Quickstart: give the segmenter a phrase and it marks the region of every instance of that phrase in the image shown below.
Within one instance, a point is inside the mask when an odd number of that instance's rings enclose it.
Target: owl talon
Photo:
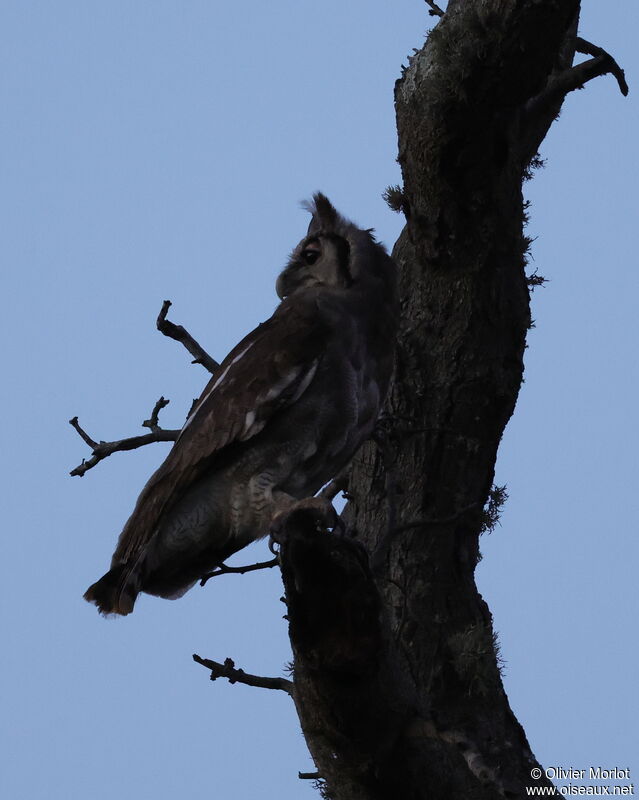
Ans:
[[[303,499],[293,504],[290,508],[275,515],[271,524],[269,547],[272,549],[272,543],[282,544],[286,536],[286,530],[294,520],[296,515],[301,523],[312,521],[318,533],[330,528],[335,529],[342,524],[340,519],[330,500],[320,496]]]
[[[336,534],[342,538],[349,538],[349,532],[343,520],[338,516],[335,524],[333,528],[333,533]]]
[[[275,556],[279,556],[279,545],[276,550],[276,545],[280,544],[276,540],[273,535],[273,529],[271,529],[268,545],[270,552]]]

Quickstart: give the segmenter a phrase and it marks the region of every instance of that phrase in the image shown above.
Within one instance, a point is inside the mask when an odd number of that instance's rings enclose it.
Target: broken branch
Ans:
[[[560,106],[565,96],[571,91],[583,88],[584,84],[597,77],[612,73],[616,79],[622,94],[626,96],[629,92],[624,72],[619,66],[613,57],[604,50],[578,37],[574,40],[576,52],[593,56],[589,59],[554,75],[550,78],[544,90],[534,97],[530,99],[526,107],[526,114],[529,119],[534,119],[546,113],[549,109]]]
[[[200,364],[212,374],[218,369],[219,363],[208,354],[201,346],[186,330],[183,326],[174,324],[166,318],[169,309],[172,304],[170,300],[165,300],[158,316],[156,324],[159,331],[164,335],[181,343],[194,358],[192,363],[196,364]]]
[[[225,574],[243,574],[258,570],[271,568],[278,565],[278,557],[274,557],[273,559],[266,561],[244,566],[230,567],[224,564],[220,564],[215,570],[203,576],[200,581],[200,586],[204,586],[209,579]]]
[[[159,426],[158,421],[159,412],[170,402],[161,396],[154,407],[150,419],[144,421],[141,425],[151,429],[151,433],[109,442],[102,441],[98,442],[92,439],[80,425],[77,416],[69,420],[69,424],[74,428],[84,441],[92,450],[92,457],[87,460],[83,459],[80,465],[71,471],[69,475],[82,477],[89,470],[95,466],[101,461],[114,453],[132,450],[156,442],[175,441],[180,434],[180,430],[164,429]]]
[[[203,659],[198,654],[193,654],[193,660],[211,671],[211,680],[215,680],[218,678],[227,678],[230,683],[241,683],[252,687],[281,690],[286,692],[292,695],[294,683],[286,678],[276,678],[259,676],[246,673],[240,669],[236,669],[233,659],[226,658],[223,664],[209,659]]]
[[[584,62],[584,65],[591,65],[588,76],[584,80],[584,82],[593,78],[606,74],[611,74],[616,78],[620,91],[624,96],[628,96],[629,88],[625,78],[625,72],[608,52],[580,37],[575,38],[575,48],[578,53],[594,56],[591,61]],[[576,67],[583,66],[581,64]]]
[[[586,83],[595,78],[609,73],[614,75],[621,91],[624,96],[628,94],[628,87],[624,73],[613,57],[604,50],[579,37],[575,37],[571,42],[571,53],[577,52],[593,56],[584,62],[566,68],[550,76],[544,89],[526,102],[523,112],[522,136],[520,143],[524,171],[528,170],[550,125],[559,113],[566,95],[572,91],[583,88]]]
[[[424,0],[430,8],[429,15],[442,17],[446,13],[432,0]]]
[[[166,399],[162,396],[154,406],[150,419],[143,421],[142,426],[150,429],[151,431],[155,432],[162,430],[159,425],[159,412],[169,404],[170,400]]]

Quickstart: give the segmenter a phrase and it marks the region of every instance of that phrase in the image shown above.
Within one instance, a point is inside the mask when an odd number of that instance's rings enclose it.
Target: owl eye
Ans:
[[[317,248],[305,248],[301,253],[301,258],[304,263],[309,266],[314,264],[318,259],[320,255],[320,250]]]

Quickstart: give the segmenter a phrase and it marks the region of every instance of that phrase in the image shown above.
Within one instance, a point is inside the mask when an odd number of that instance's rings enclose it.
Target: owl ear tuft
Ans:
[[[304,202],[302,206],[312,214],[312,219],[310,220],[307,236],[322,230],[330,230],[335,228],[341,221],[341,217],[335,208],[326,196],[320,192],[316,192],[313,196],[313,200]]]

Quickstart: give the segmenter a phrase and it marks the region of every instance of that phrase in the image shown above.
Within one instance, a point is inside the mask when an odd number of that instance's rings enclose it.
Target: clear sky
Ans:
[[[75,414],[95,439],[135,435],[160,394],[172,399],[161,420],[177,428],[207,376],[178,345],[155,332],[154,321],[164,299],[172,299],[171,319],[184,324],[218,358],[274,309],[274,279],[308,223],[298,201],[322,188],[342,211],[392,245],[402,222],[380,199],[384,187],[400,181],[391,93],[401,65],[432,23],[423,0],[345,0],[218,3],[178,0],[1,0],[0,13],[2,339],[4,347],[2,480],[5,529],[2,548],[2,759],[0,793],[11,800],[64,800],[192,796],[311,798],[315,792],[297,779],[297,771],[312,769],[291,702],[284,694],[208,682],[208,673],[190,660],[193,652],[264,674],[282,675],[289,653],[277,572],[217,579],[174,603],[142,596],[130,618],[104,621],[81,597],[86,587],[106,570],[119,531],[148,475],[165,455],[168,444],[116,455],[81,479],[67,475],[88,451],[66,421]],[[524,388],[500,453],[497,478],[511,493],[499,528],[484,541],[478,581],[501,637],[507,692],[537,756],[546,766],[630,768],[639,783],[637,715],[637,386],[637,186],[639,5],[633,0],[585,1],[581,34],[614,53],[627,72],[632,94],[625,100],[609,76],[570,97],[541,152],[549,163],[525,189],[532,202],[533,265],[550,283],[535,292]],[[264,543],[241,555],[241,561],[264,557]]]

